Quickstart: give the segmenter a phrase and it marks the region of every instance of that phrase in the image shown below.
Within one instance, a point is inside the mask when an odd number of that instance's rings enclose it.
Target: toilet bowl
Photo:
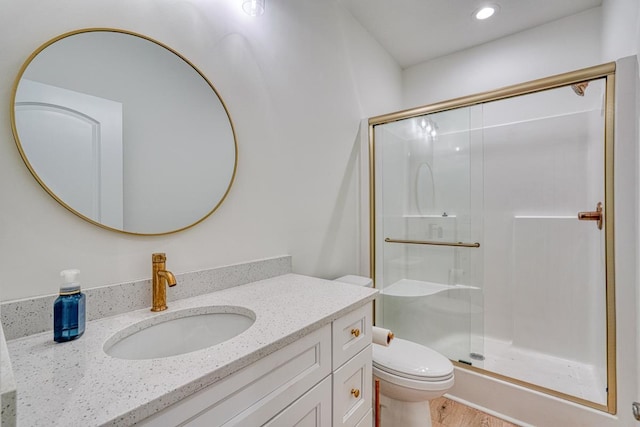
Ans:
[[[453,365],[446,357],[425,346],[402,339],[397,338],[387,347],[373,344],[373,376],[380,381],[381,424],[383,427],[390,426],[422,427],[431,426],[431,421],[429,401],[445,394],[454,384]]]
[[[428,347],[396,337],[389,346],[383,346],[373,343],[373,378],[380,381],[380,418],[382,427],[432,427],[429,400],[442,396],[454,385],[454,370],[453,365],[449,359]],[[343,276],[335,281],[364,286],[372,286],[371,279],[355,276]]]

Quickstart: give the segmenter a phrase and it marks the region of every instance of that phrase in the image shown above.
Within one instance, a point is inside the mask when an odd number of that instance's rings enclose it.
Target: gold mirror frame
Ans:
[[[46,42],[39,47],[29,56],[20,69],[14,83],[10,100],[10,120],[15,143],[23,161],[33,177],[48,194],[66,209],[86,221],[104,229],[131,235],[148,236],[156,236],[176,233],[190,228],[202,222],[214,213],[222,204],[226,198],[234,182],[237,170],[238,156],[238,149],[237,138],[234,125],[225,102],[217,90],[205,75],[192,63],[177,51],[161,42],[141,34],[121,29],[96,27],[98,28],[88,28],[71,31],[60,35]],[[25,72],[36,56],[48,47],[61,40],[79,34],[92,32],[105,32],[122,34],[140,38],[165,49],[183,61],[199,75],[210,88],[219,101],[229,122],[231,134],[233,138],[234,162],[229,182],[224,192],[212,209],[199,219],[194,222],[178,228],[164,231],[151,233],[131,231],[108,226],[82,214],[61,199],[38,175],[28,159],[19,137],[16,122],[15,102],[19,84]]]
[[[615,62],[600,65],[527,82],[495,90],[374,117],[369,119],[369,146],[370,256],[370,274],[376,287],[375,267],[376,245],[375,214],[375,171],[374,130],[375,126],[418,116],[505,99],[555,88],[581,83],[585,81],[601,78],[606,79],[604,154],[606,223],[605,227],[606,275],[606,349],[607,371],[607,404],[603,405],[561,392],[456,361],[452,361],[456,367],[475,372],[536,391],[550,395],[611,414],[617,413],[616,344],[614,222],[614,156]]]

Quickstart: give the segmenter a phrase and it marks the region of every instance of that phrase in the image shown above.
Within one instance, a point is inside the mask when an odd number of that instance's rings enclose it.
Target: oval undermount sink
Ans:
[[[211,307],[202,307],[166,313],[142,321],[120,331],[107,340],[103,347],[105,352],[113,357],[130,360],[153,359],[179,355],[214,346],[230,339],[240,334],[249,328],[255,321],[255,313],[243,307],[229,306],[215,306]]]

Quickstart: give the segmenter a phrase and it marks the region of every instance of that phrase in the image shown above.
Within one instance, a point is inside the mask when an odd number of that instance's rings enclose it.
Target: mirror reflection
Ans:
[[[80,30],[60,36],[39,48],[23,66],[15,88],[12,122],[16,142],[26,165],[45,190],[68,209],[89,221],[103,227],[135,234],[166,234],[192,226],[207,217],[222,203],[233,181],[237,160],[237,149],[233,126],[225,106],[212,85],[192,64],[170,48],[140,35],[119,30]]]

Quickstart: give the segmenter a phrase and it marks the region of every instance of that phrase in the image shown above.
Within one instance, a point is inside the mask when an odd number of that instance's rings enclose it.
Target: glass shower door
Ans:
[[[375,128],[376,176],[376,286],[382,291],[377,306],[376,323],[393,330],[396,336],[426,345],[454,360],[470,364],[483,357],[483,302],[481,286],[482,268],[480,244],[482,189],[482,163],[477,139],[483,135],[472,127],[481,117],[479,107],[470,107],[406,119]]]
[[[371,119],[373,276],[380,295],[376,304],[376,324],[393,330],[397,336],[431,347],[464,367],[541,392],[613,413],[616,409],[614,268],[613,247],[613,77],[601,74],[604,67],[595,67],[588,81],[583,70],[551,78]]]
[[[603,405],[607,402],[607,382],[605,224],[595,220],[605,215],[597,210],[605,205],[605,78],[482,104],[483,121],[485,298],[492,303],[486,317],[485,369],[547,389]]]

